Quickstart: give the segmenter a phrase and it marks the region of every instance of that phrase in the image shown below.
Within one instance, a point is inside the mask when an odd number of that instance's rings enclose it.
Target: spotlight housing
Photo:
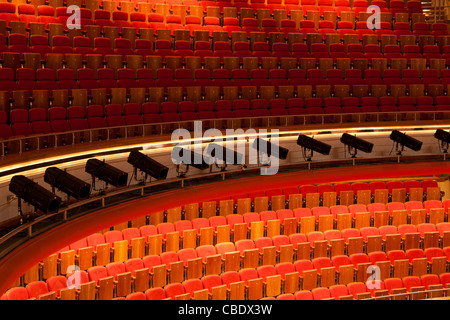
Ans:
[[[85,170],[86,172],[99,179],[104,181],[108,184],[118,187],[119,186],[126,186],[128,178],[128,173],[125,172],[97,159],[89,159],[86,163]]]
[[[207,146],[206,150],[209,154],[216,159],[215,163],[217,167],[221,167],[222,171],[225,170],[227,165],[240,165],[245,169],[245,159],[243,155],[231,149],[226,148],[223,146],[216,143],[212,143]],[[220,165],[217,161],[223,162]]]
[[[390,135],[390,139],[394,141],[396,143],[396,147],[397,155],[401,155],[404,149],[404,147],[406,147],[414,151],[420,151],[422,146],[422,142],[397,130],[393,130]],[[398,147],[401,146],[401,149]]]
[[[324,155],[329,155],[331,148],[331,146],[327,144],[305,135],[300,135],[298,136],[297,143],[302,149],[303,156],[306,162],[307,161],[311,161],[312,156],[314,151]]]
[[[134,167],[142,171],[146,174],[158,180],[162,180],[166,179],[168,174],[169,168],[163,165],[144,154],[136,150],[134,150],[129,153],[128,162]]]
[[[26,177],[22,175],[17,175],[12,177],[9,186],[9,190],[13,193],[19,198],[32,205],[38,210],[42,211],[44,213],[53,213],[58,211],[61,203],[61,198],[57,196],[35,182]],[[20,200],[19,202],[19,210],[20,208]]]
[[[288,156],[289,150],[278,145],[273,144],[270,142],[261,138],[256,138],[252,146],[255,149],[259,152],[265,153],[269,158],[272,154],[272,156],[285,160]],[[264,146],[266,146],[265,150],[260,148]]]
[[[62,170],[56,167],[50,167],[46,169],[44,176],[44,181],[49,184],[54,188],[56,188],[61,191],[76,199],[81,199],[89,197],[91,185],[87,183],[80,179],[68,173],[64,170]]]
[[[344,132],[340,139],[340,140],[342,144],[347,145],[350,155],[351,153],[352,158],[355,158],[358,150],[362,151],[366,153],[371,153],[373,148],[373,144],[365,140],[358,138],[355,136],[345,133]]]
[[[443,150],[443,153],[447,153],[449,147],[450,141],[450,133],[441,129],[437,129],[434,135],[434,137],[440,141],[441,142],[441,146]]]
[[[204,161],[203,156],[202,154],[199,154],[185,148],[179,147],[174,147],[172,150],[172,160],[175,164],[179,165],[183,163],[187,166],[191,166],[196,168],[200,170],[205,170],[203,169],[209,168],[209,164]],[[188,160],[186,162],[182,161],[184,160]]]

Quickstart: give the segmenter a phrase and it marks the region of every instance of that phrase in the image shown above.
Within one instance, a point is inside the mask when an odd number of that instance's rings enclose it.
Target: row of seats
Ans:
[[[343,40],[345,34],[357,34],[362,41],[364,35],[378,35],[380,41],[382,35],[395,35],[399,40],[401,35],[414,35],[418,37],[422,35],[432,35],[437,41],[439,36],[444,36],[448,35],[447,26],[443,23],[438,23],[428,24],[424,22],[417,22],[412,25],[407,22],[395,22],[393,25],[389,22],[380,22],[375,30],[368,29],[365,20],[355,23],[348,21],[339,21],[336,25],[333,21],[325,20],[319,22],[317,27],[315,22],[311,20],[300,21],[298,25],[295,20],[285,19],[281,20],[280,24],[275,20],[270,18],[266,19],[262,19],[260,28],[257,18],[246,18],[242,19],[242,28],[238,18],[227,17],[223,19],[223,27],[219,18],[215,17],[206,17],[202,20],[199,16],[187,16],[183,25],[181,16],[175,15],[170,15],[165,18],[163,14],[154,13],[150,13],[147,19],[144,13],[131,13],[131,22],[128,22],[128,14],[123,12],[117,11],[113,12],[113,19],[111,20],[109,11],[103,10],[97,10],[95,14],[99,19],[94,20],[83,19],[82,27],[85,29],[87,25],[99,25],[103,28],[106,27],[116,27],[120,30],[124,27],[136,28],[137,33],[142,28],[144,29],[149,28],[154,30],[155,35],[158,29],[165,29],[170,30],[173,36],[176,30],[189,30],[192,37],[195,31],[209,31],[210,36],[216,31],[226,31],[231,38],[232,32],[247,32],[248,37],[253,32],[264,32],[268,38],[270,32],[282,32],[287,37],[289,33],[303,33],[304,39],[308,33],[320,33],[324,38],[326,34],[339,34]],[[58,20],[64,17],[59,16],[57,23],[64,24],[63,21]],[[86,11],[90,15],[91,11],[87,9],[81,9]],[[63,11],[67,8],[57,8]],[[36,19],[38,17],[30,16]],[[89,20],[88,24],[85,20]]]
[[[347,300],[355,300],[413,292],[412,290],[423,289],[420,291],[433,290],[446,287],[450,281],[450,273],[444,273],[439,275],[432,274],[419,276],[409,276],[402,279],[396,278],[390,278],[383,281],[377,280],[369,280],[365,283],[361,282],[352,282],[345,285],[339,284],[333,285],[328,288],[324,287],[315,288],[311,290],[301,290],[291,293],[283,293],[276,296],[266,297],[261,299],[294,300],[320,300],[324,299]],[[264,281],[273,274],[273,270],[261,269],[243,269],[238,272],[232,271],[217,275],[211,275],[198,279],[192,279],[177,283],[169,284],[163,287],[150,288],[143,292],[130,293],[125,297],[117,297],[113,300],[139,300],[208,299],[212,292],[213,288],[221,287],[227,289],[224,296],[230,298],[230,287],[237,283],[243,283],[248,287],[249,281],[260,279]],[[0,300],[17,300],[40,299],[44,295],[54,292],[54,298],[60,297],[60,292],[68,288],[68,278],[61,276],[49,278],[47,282],[39,281],[33,282],[24,287],[16,287],[9,290],[2,296]],[[87,283],[91,280],[86,272],[78,270],[81,280],[81,284]],[[279,270],[282,276],[286,275],[286,270]],[[405,296],[398,300],[407,300]]]
[[[163,289],[176,287],[177,294],[166,296],[172,298],[176,295],[188,292],[194,297],[193,291],[205,289],[212,293],[211,288],[226,284],[227,289],[221,299],[229,297],[230,283],[244,281],[245,285],[249,285],[248,281],[260,278],[266,285],[265,296],[270,297],[281,293],[280,287],[284,288],[285,293],[292,293],[302,288],[291,276],[296,273],[300,279],[306,278],[307,271],[315,271],[320,275],[323,269],[335,267],[338,272],[341,266],[351,265],[356,273],[360,264],[375,264],[379,261],[390,261],[393,266],[396,260],[402,260],[407,259],[412,263],[414,259],[425,257],[415,250],[408,250],[405,257],[405,252],[397,250],[388,253],[374,252],[368,255],[362,254],[356,254],[349,256],[336,256],[331,260],[327,258],[318,258],[311,260],[299,260],[292,263],[285,262],[274,265],[265,265],[254,268],[244,268],[237,271],[230,271],[217,274],[204,276],[199,279],[185,279],[182,284],[195,284],[196,290],[187,291],[178,283],[172,283],[165,285]],[[115,282],[122,274],[130,273],[134,278],[136,271],[148,268],[151,275],[154,266],[161,265],[162,260],[157,261],[156,256],[149,256],[142,259],[134,259],[128,260],[123,263],[118,262],[109,264],[105,267],[97,266],[84,271],[76,271],[77,276],[81,279],[74,280],[74,273],[63,276],[50,277],[46,282],[42,281],[36,281],[29,284],[25,287],[26,291],[14,288],[7,292],[1,299],[22,299],[26,297],[25,292],[29,293],[27,298],[37,298],[54,290],[56,298],[60,296],[61,289],[65,290],[70,282],[74,283],[79,290],[80,285],[92,280],[99,286],[101,280],[112,276]],[[448,274],[444,272],[440,274],[425,274],[418,276],[406,276],[402,278],[388,278],[383,281],[390,284],[385,286],[389,294],[393,294],[392,290],[404,287],[410,292],[411,287],[422,286],[427,290],[429,285],[447,284]],[[277,279],[282,284],[274,293],[267,283],[269,282],[268,278]],[[437,248],[431,248],[426,256],[428,261],[440,255]],[[333,281],[331,285],[326,285],[330,290],[338,285]],[[376,289],[381,290],[385,289],[382,282]],[[185,266],[191,256],[185,255]],[[294,290],[290,285],[290,281],[294,283]],[[360,289],[358,293],[368,292]],[[169,269],[171,264],[166,262]],[[128,285],[131,290],[131,281]],[[346,284],[351,286],[352,282]],[[370,291],[373,297],[374,292]],[[316,290],[316,286],[311,290]]]
[[[353,86],[364,85],[370,86],[386,84],[388,90],[393,85],[405,84],[408,90],[410,85],[424,84],[427,90],[429,85],[443,85],[447,87],[450,82],[450,69],[442,69],[440,78],[436,69],[425,69],[419,76],[419,70],[413,69],[404,69],[402,73],[399,69],[385,69],[382,75],[379,69],[367,69],[363,72],[359,69],[348,69],[344,72],[339,69],[329,69],[325,72],[321,69],[310,69],[306,71],[302,69],[272,69],[268,71],[264,69],[253,69],[249,71],[245,69],[216,69],[212,71],[208,69],[197,69],[193,70],[181,68],[174,69],[168,68],[159,68],[155,70],[144,68],[135,70],[128,68],[121,68],[117,70],[117,76],[112,68],[103,68],[96,71],[89,68],[77,69],[77,80],[74,70],[68,68],[58,69],[56,73],[52,68],[42,68],[35,70],[28,68],[21,68],[16,70],[16,77],[12,68],[0,68],[0,80],[3,90],[10,91],[24,90],[31,91],[35,90],[82,89],[90,90],[96,88],[126,88],[175,87],[180,86],[184,88],[189,87],[226,87],[235,86],[239,88],[246,86],[256,86],[258,92],[262,86],[274,86],[277,93],[280,86],[312,86],[313,91],[319,86],[329,86],[332,91],[335,85],[348,85],[351,91]],[[427,104],[434,104],[433,97],[429,96],[413,103],[418,105]],[[359,97],[347,97],[348,102],[354,98],[352,105],[360,105]],[[404,104],[398,101],[399,106]]]
[[[212,227],[217,233],[217,227],[229,225],[231,230],[234,230],[234,224],[247,223],[249,229],[254,221],[264,221],[267,227],[267,220],[257,220],[259,214],[253,213],[240,216],[230,215],[226,217],[196,218],[192,222],[185,220],[179,221],[175,223],[163,223],[156,226],[143,226],[140,228],[128,228],[121,231],[116,230],[106,232],[104,235],[96,233],[72,243],[58,251],[58,253],[66,251],[73,250],[77,253],[80,248],[91,247],[95,250],[97,245],[108,243],[113,247],[115,242],[126,240],[130,246],[133,239],[142,238],[149,242],[149,236],[160,234],[165,241],[167,233],[174,234],[176,231],[182,238],[185,230],[196,230],[196,236],[201,235],[201,229]],[[313,248],[315,241],[326,241],[331,244],[332,240],[343,239],[347,244],[350,237],[362,237],[365,242],[371,236],[377,236],[381,235],[384,241],[387,235],[399,234],[404,240],[406,233],[419,233],[422,239],[426,232],[437,232],[441,238],[444,237],[445,232],[450,231],[450,224],[447,222],[443,222],[436,225],[429,223],[425,223],[417,225],[407,224],[396,226],[365,227],[358,229],[353,228],[340,230],[335,229],[331,229],[324,232],[318,231],[312,231],[306,234],[293,233],[289,235],[279,234],[272,238],[266,237],[253,240],[247,239],[243,239],[240,244],[236,243],[236,250],[243,252],[244,249],[255,248],[261,249],[263,245],[266,246],[276,246],[278,250],[281,245],[289,243],[295,245],[300,242],[309,242]],[[278,220],[283,224],[284,220],[278,217],[269,217],[262,213],[265,219]],[[301,218],[308,215],[295,215],[299,223]]]
[[[218,100],[215,105],[209,101],[203,101],[196,103],[189,101],[183,101],[178,104],[174,102],[152,103],[145,103],[142,107],[136,103],[128,103],[123,106],[119,104],[109,104],[104,107],[97,105],[90,105],[86,108],[78,106],[73,106],[66,109],[62,107],[50,107],[47,112],[44,108],[18,109],[12,109],[10,115],[10,124],[7,124],[7,115],[4,111],[0,111],[0,135],[3,139],[40,134],[61,133],[70,131],[96,129],[105,129],[109,127],[130,126],[200,120],[256,118],[261,117],[274,117],[306,115],[330,115],[347,114],[379,113],[387,119],[390,112],[424,112],[449,111],[448,96],[436,97],[436,106],[433,105],[433,98],[425,96],[417,98],[417,106],[415,106],[415,99],[410,97],[400,98],[398,107],[396,98],[386,97],[386,99],[380,98],[380,104],[378,108],[376,98],[363,99],[367,105],[359,106],[358,98],[344,98],[343,107],[339,107],[342,103],[339,98],[327,98],[323,100],[319,98],[309,98],[304,101],[300,98],[267,100],[263,99],[246,100],[240,99],[234,101],[234,109],[231,100]],[[426,113],[420,115],[420,119],[428,119]],[[136,127],[134,135],[143,135]],[[324,122],[335,122],[331,117]],[[104,135],[99,135],[98,139],[106,139]],[[344,122],[353,120],[345,117]],[[406,113],[399,118],[407,118]],[[118,132],[116,138],[122,136]],[[112,134],[109,138],[115,138]],[[436,118],[440,118],[438,114]]]
[[[422,48],[414,44],[409,44],[402,46],[391,44],[386,45],[382,52],[379,44],[366,44],[363,48],[362,44],[350,44],[346,46],[339,43],[333,43],[328,46],[323,43],[313,43],[309,46],[304,43],[295,43],[291,45],[284,42],[275,42],[271,48],[267,42],[254,42],[252,50],[248,41],[236,41],[232,47],[229,41],[215,41],[213,47],[210,41],[197,40],[193,46],[190,41],[184,40],[175,41],[174,46],[170,40],[159,40],[153,41],[145,39],[137,39],[133,45],[130,39],[124,38],[116,38],[113,43],[109,37],[95,37],[93,41],[87,37],[77,36],[73,38],[73,46],[69,37],[62,35],[53,35],[51,47],[46,35],[31,35],[29,46],[26,35],[16,33],[10,35],[8,39],[0,38],[0,53],[9,52],[19,52],[23,60],[23,53],[39,53],[43,61],[46,55],[51,53],[68,54],[81,54],[85,60],[87,55],[98,54],[103,56],[110,55],[122,55],[124,59],[129,55],[140,55],[144,57],[154,55],[158,55],[164,58],[168,56],[180,56],[184,58],[188,56],[213,57],[239,57],[242,61],[243,57],[256,57],[260,59],[264,57],[291,58],[331,58],[335,59],[342,58],[347,58],[346,53],[351,60],[363,58],[371,59],[378,58],[386,58],[390,64],[391,59],[406,58],[409,64],[410,59],[448,59],[450,46],[445,44],[442,49],[442,55],[439,45],[426,45]]]
[[[336,11],[340,17],[341,12],[351,11],[357,15],[361,12],[365,12],[369,4],[366,0],[356,0],[351,7],[349,0],[337,0],[333,6],[333,1],[327,0],[303,0],[300,5],[300,0],[290,0],[286,1],[276,0],[268,0],[267,4],[262,0],[242,1],[208,1],[168,0],[166,1],[144,1],[151,4],[151,8],[146,7],[145,9],[156,10],[158,5],[167,4],[169,9],[177,5],[186,5],[188,9],[192,6],[203,6],[205,13],[208,7],[219,7],[223,13],[223,7],[235,7],[240,11],[241,8],[253,8],[255,14],[258,9],[269,9],[272,14],[274,10],[286,9],[288,13],[292,10],[303,10],[304,14],[308,11],[320,11],[321,15],[326,11]],[[7,3],[0,6],[0,11],[3,15],[3,19],[10,21],[16,21],[37,22],[28,16],[35,16],[36,8],[32,5]],[[397,13],[409,13],[411,17],[413,13],[418,13],[423,14],[420,1],[407,1],[406,6],[404,1],[398,0],[390,3],[389,9],[385,0],[376,0],[374,4],[381,8],[381,12],[389,12],[395,15]],[[109,5],[108,9],[112,11],[118,10],[123,8],[122,12],[132,13],[139,12],[140,6],[138,1],[131,2],[129,7],[128,1],[123,1],[126,3],[119,6]],[[38,8],[43,6],[38,6],[37,16],[65,16],[66,12],[58,7],[53,12],[49,9],[43,10]],[[81,16],[86,19],[90,19],[93,17],[87,14]],[[94,20],[102,19],[95,15]],[[48,7],[55,9],[49,5]]]
[[[138,1],[132,2],[124,1],[124,4],[112,3],[102,4],[102,7],[112,11],[119,10],[122,12],[132,13],[151,10],[156,10],[167,5],[167,10],[179,5],[185,5],[188,11],[193,6],[201,6],[206,13],[209,7],[218,7],[222,13],[225,7],[235,7],[239,13],[242,8],[252,8],[254,13],[261,9],[268,9],[272,15],[274,10],[286,9],[288,14],[293,10],[302,10],[305,15],[309,11],[320,11],[321,16],[325,11],[336,11],[339,17],[342,12],[348,11],[353,12],[357,15],[361,12],[365,12],[368,6],[368,2],[363,0],[355,1],[351,7],[349,0],[337,0],[333,6],[333,1],[327,0],[303,0],[301,3],[297,0],[288,0],[283,3],[279,0],[270,0],[266,3],[260,0],[246,1],[235,1],[234,3],[230,1],[210,1],[169,0],[165,1],[146,1],[150,6],[143,6]],[[400,0],[395,1],[388,6],[385,1],[378,0],[374,3],[381,8],[381,12],[389,12],[394,15],[398,13],[407,13],[411,16],[415,13],[423,13],[420,1],[407,1],[406,6],[404,1]],[[15,6],[11,5],[3,5],[0,9],[3,14],[5,19],[11,21],[35,21],[27,17],[34,14],[36,12],[31,10],[31,6],[21,5]],[[87,7],[94,9],[98,8],[98,4],[92,3],[86,3]],[[51,12],[43,11],[38,11],[38,15],[51,16]],[[85,16],[84,19],[92,19]],[[55,16],[59,16],[57,12]]]
[[[267,10],[267,13],[260,12],[266,18],[270,17],[276,9],[281,18],[285,17],[298,18],[308,17],[307,10],[325,18],[324,11],[335,12],[339,18],[342,12],[350,13],[359,18],[359,13],[366,13],[367,7],[355,6],[356,12],[349,6],[349,0],[339,0],[336,6],[322,6],[317,7],[308,5],[292,7],[292,3],[285,6],[279,4],[277,8],[260,8],[256,12],[246,13],[229,12],[221,19],[221,13],[213,9],[222,9],[219,4],[211,1],[205,10],[197,10],[202,7],[200,3],[195,3],[191,6],[177,8],[176,14],[163,4],[157,4],[155,8],[150,8],[146,4],[141,8],[138,4],[136,12],[127,5],[119,8],[126,10],[121,10],[117,7],[103,5],[101,9],[93,7],[80,9],[81,25],[83,29],[91,25],[98,25],[102,27],[115,26],[119,28],[127,27],[144,28],[162,27],[183,29],[181,16],[186,16],[188,20],[182,21],[188,25],[224,26],[231,30],[237,30],[236,26],[242,27],[247,26],[252,28],[256,24],[250,23],[246,24],[243,20],[256,18],[263,20],[259,16],[259,10]],[[17,7],[11,3],[5,3],[0,9],[3,18],[7,23],[21,21],[28,27],[30,23],[43,23],[47,29],[49,24],[65,24],[68,17],[72,11],[67,12],[67,7],[56,7],[40,5],[37,8],[29,4],[22,4]],[[375,0],[382,9],[382,13],[388,13],[385,1]],[[436,27],[434,35],[441,33],[445,30],[441,25]],[[397,14],[403,14],[400,12],[390,12],[395,19]],[[195,27],[187,27],[192,30],[199,30]],[[347,3],[347,7],[338,5]],[[297,17],[292,11],[298,12]],[[241,21],[234,21],[239,17]],[[329,2],[331,0],[319,0]],[[368,3],[364,0],[359,2]],[[213,27],[211,29],[220,30]],[[415,12],[421,15],[423,13]],[[404,17],[401,21],[405,21]]]
[[[254,240],[248,239],[242,239],[235,242],[223,242],[212,245],[203,245],[196,247],[195,251],[190,248],[185,248],[181,249],[177,252],[173,251],[165,251],[159,256],[155,256],[157,261],[153,265],[166,264],[168,269],[170,262],[181,260],[185,262],[189,259],[193,258],[202,257],[205,262],[208,255],[222,254],[223,258],[226,252],[230,252],[239,251],[241,256],[244,256],[245,250],[258,249],[260,253],[263,253],[263,248],[274,246],[278,252],[282,246],[291,244],[296,251],[297,244],[308,242],[313,250],[316,242],[321,242],[326,241],[329,246],[333,244],[333,240],[344,240],[345,244],[349,242],[349,238],[357,238],[361,237],[366,244],[369,237],[380,236],[384,242],[388,235],[400,235],[403,240],[406,234],[418,233],[423,238],[426,232],[438,232],[439,236],[443,237],[445,233],[450,231],[450,223],[439,223],[438,225],[428,224],[422,224],[418,226],[410,225],[402,225],[398,227],[392,226],[382,226],[378,228],[372,227],[365,227],[360,229],[328,230],[324,232],[317,231],[313,231],[307,234],[293,233],[289,235],[276,235],[271,238],[266,236]],[[108,243],[114,249],[114,243],[126,240],[130,246],[133,239],[143,238],[148,242],[151,236],[162,235],[165,243],[169,237],[165,238],[168,232],[170,236],[176,231],[180,236],[184,233],[180,230],[155,233],[151,229],[144,226],[139,229],[135,228],[130,228],[124,229],[122,239],[122,233],[117,230],[106,232],[104,236],[106,240],[102,240],[102,234],[96,233],[73,243],[57,252],[60,257],[61,252],[74,250],[77,255],[80,249],[89,247],[93,247],[94,253],[97,249],[97,245]],[[432,247],[423,249],[410,249],[406,250],[406,257],[412,262],[412,258],[427,258],[429,262],[432,262],[432,257],[445,255],[449,261],[450,255],[449,246],[442,249],[438,247]],[[203,228],[210,228],[198,225],[197,236],[201,234]],[[385,255],[389,258],[389,252],[399,251],[397,250],[392,250],[385,253],[381,253],[377,255]],[[367,254],[369,258],[375,253],[371,252]],[[393,259],[389,259],[394,266]],[[158,229],[163,226],[158,225]],[[181,229],[184,230],[193,230],[191,229]],[[406,259],[404,255],[402,259]]]

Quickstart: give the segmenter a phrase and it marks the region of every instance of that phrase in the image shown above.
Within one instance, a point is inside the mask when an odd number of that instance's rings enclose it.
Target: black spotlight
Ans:
[[[434,135],[434,137],[440,141],[441,143],[441,148],[443,149],[443,153],[447,153],[449,147],[450,141],[450,133],[441,129],[437,129]]]
[[[422,142],[397,130],[393,130],[390,135],[390,139],[394,141],[396,144],[396,149],[397,155],[401,155],[404,149],[404,147],[406,147],[414,151],[420,151],[420,150],[422,146]],[[401,149],[399,148],[401,145]]]
[[[221,145],[214,143],[210,143],[206,149],[209,154],[216,159],[215,163],[216,167],[220,168],[223,172],[225,170],[227,165],[240,165],[244,168],[246,168],[245,164],[245,160],[243,155],[233,150],[226,148]],[[221,162],[220,164],[217,162]]]
[[[187,149],[177,146],[172,149],[171,157],[173,163],[177,165],[177,172],[179,177],[184,177],[188,171],[191,166],[200,170],[203,170],[209,168],[209,164],[204,161],[202,154],[199,154]],[[182,167],[184,164],[184,168]]]
[[[44,177],[44,181],[51,185],[54,193],[55,188],[77,199],[81,199],[89,197],[90,192],[90,184],[89,184],[74,176],[68,173],[64,170],[62,170],[56,167],[50,167],[46,169]]]
[[[366,153],[371,153],[373,148],[373,144],[369,142],[352,135],[345,133],[344,132],[340,139],[341,143],[347,145],[350,155],[354,158],[356,157],[357,151],[358,150],[362,151]]]
[[[21,199],[28,203],[32,205],[38,210],[42,211],[44,213],[53,213],[58,211],[61,202],[61,198],[57,196],[28,178],[22,175],[12,176],[9,187],[9,191],[15,194],[19,199],[19,210],[21,211],[20,201]]]
[[[320,141],[314,139],[305,135],[299,135],[297,140],[297,144],[302,147],[303,158],[304,156],[305,161],[311,161],[312,156],[314,151],[324,155],[329,155],[331,148],[331,146],[327,144]]]
[[[134,150],[129,153],[128,161],[133,167],[138,169],[142,171],[147,175],[159,180],[163,180],[167,178],[169,168],[152,159],[146,155],[136,150]]]
[[[271,155],[275,157],[283,160],[287,158],[289,151],[289,150],[278,145],[273,144],[270,142],[261,138],[256,138],[252,146],[255,149],[260,153],[265,153],[269,158]]]
[[[127,183],[128,173],[122,171],[104,162],[97,159],[89,159],[86,164],[85,171],[93,176],[93,181],[95,182],[94,176],[104,181],[108,184],[118,187],[119,186],[125,186]]]

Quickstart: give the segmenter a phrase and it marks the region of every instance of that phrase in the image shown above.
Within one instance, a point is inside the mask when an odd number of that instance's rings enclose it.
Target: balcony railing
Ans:
[[[126,138],[140,136],[144,137],[149,136],[168,134],[174,130],[183,128],[193,132],[195,121],[200,121],[203,129],[213,128],[221,130],[225,129],[256,128],[268,127],[272,128],[313,124],[319,125],[328,124],[375,123],[379,124],[388,120],[398,122],[404,120],[416,121],[429,120],[439,120],[450,119],[450,111],[409,111],[407,112],[390,112],[356,113],[324,114],[268,116],[260,117],[233,118],[192,120],[192,121],[169,122],[111,127],[88,129],[36,135],[15,137],[1,141],[1,156],[3,157],[11,153],[21,153],[30,149],[31,144],[35,150],[51,147],[56,148],[64,145],[76,143],[77,136],[82,136],[79,142],[91,143],[98,139],[108,141],[115,138]]]

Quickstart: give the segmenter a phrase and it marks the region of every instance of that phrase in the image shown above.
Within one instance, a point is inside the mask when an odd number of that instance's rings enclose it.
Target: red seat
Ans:
[[[347,286],[343,285],[332,285],[334,286],[330,286],[329,290],[330,292],[330,296],[336,298],[334,299],[339,300],[339,297],[349,295],[348,291]]]
[[[52,48],[49,46],[47,37],[42,35],[31,35],[30,38],[32,52],[39,53],[41,54],[41,60],[45,59],[46,54],[51,53],[52,53]]]
[[[399,289],[403,288],[403,284],[402,279],[396,278],[387,278],[389,279],[385,279],[384,284],[385,284],[385,288],[388,290],[389,294],[392,294],[394,289]]]
[[[318,300],[327,299],[331,297],[329,289],[327,288],[319,287],[321,288],[316,288],[311,291],[313,298],[313,300]]]
[[[194,298],[194,293],[195,291],[199,291],[204,289],[202,282],[200,279],[190,279],[188,280],[187,280],[182,283],[185,291],[186,293],[190,293],[192,298],[193,296]]]
[[[53,107],[49,109],[49,122],[53,133],[54,132],[61,132],[70,131],[70,127],[66,119],[66,109],[61,107]]]
[[[415,276],[407,276],[402,279],[403,283],[403,287],[407,289],[407,292],[411,292],[411,288],[414,287],[419,287],[423,284],[421,284],[421,280],[419,277]]]
[[[33,130],[29,122],[28,121],[28,114],[27,110],[23,109],[13,109],[15,110],[11,110],[11,125],[12,133],[16,136],[26,136],[31,135],[33,134]]]
[[[428,290],[428,287],[431,285],[437,285],[441,283],[438,275],[434,274],[426,274],[428,275],[423,275],[419,278],[421,278],[421,283],[425,288],[425,290]]]
[[[14,287],[10,289],[2,296],[2,301],[5,297],[5,300],[28,300],[29,298],[28,292],[26,288],[24,287]]]
[[[347,287],[349,295],[353,295],[354,299],[357,299],[359,293],[363,293],[367,292],[367,288],[365,284],[361,282],[353,282],[348,284],[347,283]]]
[[[117,276],[126,272],[125,266],[124,263],[120,262],[114,262],[106,265],[106,270],[108,274],[108,276],[113,276],[115,281],[117,281]]]
[[[221,286],[222,284],[222,280],[220,276],[218,275],[206,275],[208,276],[204,276],[201,280],[204,288],[208,290],[211,294],[213,286],[214,287]]]
[[[112,16],[112,20],[115,26],[119,28],[119,32],[122,32],[122,28],[127,27],[131,27],[131,23],[129,21],[129,16],[128,12],[120,11],[113,11]]]
[[[29,299],[30,298],[34,298],[38,299],[41,296],[45,294],[49,293],[49,291],[47,285],[44,281],[33,281],[35,282],[31,282],[26,285],[26,289],[28,292]]]
[[[125,261],[124,260],[124,264],[126,271],[131,273],[132,277],[134,277],[137,270],[144,269],[145,267],[142,259],[138,258],[132,258],[134,259],[129,259]]]
[[[186,293],[184,288],[182,284],[178,283],[173,283],[164,287],[164,291],[167,298],[174,299],[175,299],[176,296],[181,295]]]
[[[129,39],[123,38],[118,38],[114,40],[114,46],[115,46],[114,50],[114,54],[121,55],[122,55],[124,61],[126,61],[126,56],[129,55],[134,55],[134,51],[131,46],[131,42]]]
[[[331,260],[328,258],[323,257],[321,258],[316,258],[312,260],[313,266],[316,269],[319,275],[321,273],[321,269],[324,268],[332,267]]]
[[[369,258],[367,254],[360,253],[356,253],[349,256],[351,263],[354,265],[355,269],[357,268],[358,264],[363,263],[370,263]]]
[[[66,89],[70,92],[68,93],[71,94],[71,90],[80,88],[76,80],[75,79],[75,71],[72,69],[66,68],[62,68],[64,69],[58,69],[57,71],[57,75],[59,87],[61,89]]]
[[[126,88],[128,95],[130,92],[130,88],[135,88],[139,87],[138,83],[135,79],[135,72],[133,69],[125,68],[121,68],[117,70],[117,83],[118,87],[122,88]]]
[[[164,289],[160,287],[156,288],[152,288],[148,289],[145,291],[146,299],[149,300],[162,300],[166,298],[166,295]]]
[[[37,69],[37,81],[38,89],[43,90],[47,90],[51,91],[60,89],[58,83],[55,79],[55,72],[53,69],[47,68]]]
[[[90,281],[95,281],[97,285],[99,284],[99,280],[104,278],[108,277],[107,271],[105,267],[103,266],[95,266],[97,267],[92,267],[88,269],[88,273]]]
[[[296,300],[313,300],[313,295],[311,291],[307,290],[303,290],[295,292],[294,296]]]
[[[1,20],[5,20],[7,24],[8,27],[10,23],[12,21],[19,21],[19,17],[16,14],[16,5],[12,3],[8,3],[7,2],[3,3],[0,3],[0,18]]]

